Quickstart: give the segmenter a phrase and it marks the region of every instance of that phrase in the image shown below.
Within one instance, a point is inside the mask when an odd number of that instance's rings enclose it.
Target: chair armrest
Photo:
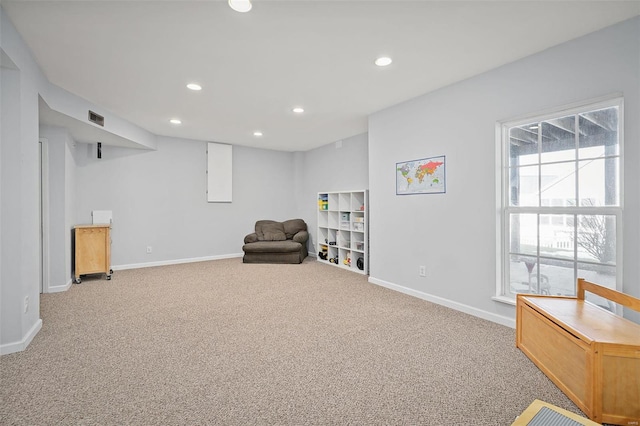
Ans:
[[[309,236],[308,231],[300,231],[296,233],[292,238],[293,241],[303,244],[307,242]]]
[[[244,241],[245,244],[256,242],[259,242],[258,237],[256,233],[252,233],[245,236]]]

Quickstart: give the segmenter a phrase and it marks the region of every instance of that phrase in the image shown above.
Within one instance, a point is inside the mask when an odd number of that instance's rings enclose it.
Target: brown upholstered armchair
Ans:
[[[255,223],[255,232],[248,235],[244,238],[243,250],[244,252],[243,263],[288,263],[297,264],[301,263],[308,254],[307,243],[309,236],[306,223],[301,219],[294,219],[281,222],[269,220],[260,220]]]

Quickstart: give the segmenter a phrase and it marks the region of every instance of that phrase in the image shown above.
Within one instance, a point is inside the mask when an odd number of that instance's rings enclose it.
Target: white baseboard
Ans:
[[[392,283],[372,277],[367,280],[371,283],[418,298],[462,312],[477,317],[503,325],[508,327],[515,328],[515,320],[511,318],[506,317],[482,310],[457,302],[437,296],[432,295]]]
[[[173,260],[159,261],[142,263],[132,264],[116,265],[112,266],[113,271],[122,270],[144,268],[151,267],[171,265],[215,260],[219,260],[233,258],[243,257],[244,253],[237,253],[235,254],[231,254],[214,256],[210,256],[194,258],[177,259]]]
[[[67,291],[72,285],[74,280],[70,279],[66,284],[57,286],[49,286],[46,292],[47,293],[54,293]]]
[[[6,344],[0,346],[0,355],[4,355],[22,351],[25,350],[42,327],[42,320],[38,319],[37,321],[27,333],[20,341]]]

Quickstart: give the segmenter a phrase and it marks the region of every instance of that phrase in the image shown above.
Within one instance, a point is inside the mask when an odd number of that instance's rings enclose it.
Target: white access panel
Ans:
[[[95,224],[107,224],[111,225],[113,220],[112,216],[112,211],[102,210],[96,210],[92,211],[92,223]]]
[[[208,158],[207,173],[208,184],[207,196],[208,202],[232,202],[232,145],[213,143],[208,143],[207,158]]]

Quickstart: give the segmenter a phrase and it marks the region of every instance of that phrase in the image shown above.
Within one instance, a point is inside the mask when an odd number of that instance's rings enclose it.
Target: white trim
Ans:
[[[491,299],[497,302],[504,303],[512,306],[516,306],[516,300],[508,297],[502,296],[495,296],[491,297]]]
[[[471,306],[436,296],[412,289],[392,283],[372,277],[367,280],[371,283],[418,298],[440,305],[483,319],[506,326],[511,328],[515,328],[515,319],[503,316],[475,308]]]
[[[504,151],[504,137],[503,124],[497,122],[495,126],[495,170],[496,178],[495,185],[496,203],[495,207],[496,221],[496,284],[495,295],[502,295],[503,283],[505,279],[505,269],[503,263],[503,249],[506,239],[504,232],[504,220],[503,207],[505,198],[504,187],[505,172],[504,161],[505,156]]]
[[[73,281],[71,278],[67,283],[63,285],[53,286],[49,286],[47,292],[48,293],[53,293],[64,292],[71,288]]]
[[[161,266],[180,264],[200,262],[206,261],[227,259],[243,257],[244,253],[237,253],[233,254],[222,255],[180,259],[151,262],[150,262],[112,266],[113,271],[122,270],[143,268]]]
[[[5,355],[25,350],[42,327],[42,320],[38,318],[38,320],[21,340],[17,342],[9,343],[0,346],[0,355]]]
[[[625,98],[623,92],[615,92],[603,96],[574,102],[557,107],[552,107],[537,111],[502,120],[498,120],[497,123],[508,127],[514,127],[519,125],[526,124],[531,121],[544,121],[553,118],[558,114],[574,114],[582,112],[581,110],[585,107],[596,109],[614,105],[612,101]]]
[[[41,148],[40,155],[40,190],[41,194],[40,207],[41,211],[40,213],[41,229],[42,233],[41,238],[41,257],[42,279],[40,291],[43,293],[49,293],[50,277],[50,249],[49,200],[49,146],[47,138],[39,138],[39,143]]]

